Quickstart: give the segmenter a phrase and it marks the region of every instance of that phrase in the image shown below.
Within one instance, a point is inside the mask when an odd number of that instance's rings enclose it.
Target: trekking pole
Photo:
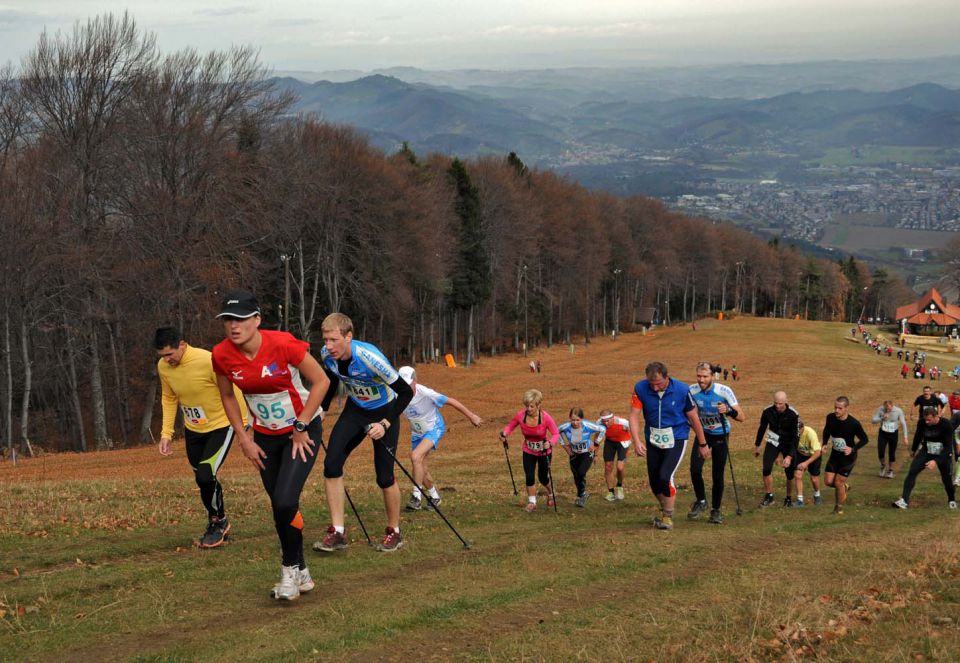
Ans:
[[[506,438],[501,435],[501,440],[507,463],[513,489],[513,493],[516,497],[518,495],[518,491],[515,482],[511,464],[509,459],[508,450],[508,444]]]
[[[351,498],[346,486],[344,486],[344,494],[361,528],[369,546],[374,547],[375,545],[369,535],[354,503]],[[319,443],[325,454],[327,453],[327,448],[322,439],[318,439]]]
[[[428,503],[463,544],[465,550],[471,549],[471,545],[465,540],[443,514],[428,492],[420,486],[414,478],[400,462],[388,445],[379,440],[375,440],[374,443],[380,443],[388,453],[396,464],[407,477],[418,491],[427,499]]]
[[[547,454],[547,464],[548,478],[550,485],[551,492],[551,496],[553,500],[555,513],[558,513],[557,507],[557,503],[554,484],[552,477],[552,448],[551,452]]]
[[[732,483],[734,491],[736,503],[737,504],[736,513],[738,516],[742,516],[743,512],[739,498],[738,490],[735,479],[734,469],[732,461],[732,454],[729,443],[729,433],[727,429],[726,415],[720,414],[721,417],[724,424],[724,441],[727,451]]]

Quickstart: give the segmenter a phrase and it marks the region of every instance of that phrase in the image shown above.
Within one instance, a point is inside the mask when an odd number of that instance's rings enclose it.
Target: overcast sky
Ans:
[[[46,0],[0,1],[0,62],[17,61],[32,47],[41,31],[70,30],[75,22],[104,12],[129,10],[142,28],[156,33],[160,47],[167,51],[189,46],[205,51],[242,43],[259,46],[263,63],[281,71],[295,70],[370,69],[394,66],[412,66],[434,69],[689,64],[732,62],[776,62],[832,59],[908,58],[960,54],[960,0],[595,0],[583,3],[564,0],[483,0],[479,2],[432,0],[272,0],[265,2],[186,0]]]

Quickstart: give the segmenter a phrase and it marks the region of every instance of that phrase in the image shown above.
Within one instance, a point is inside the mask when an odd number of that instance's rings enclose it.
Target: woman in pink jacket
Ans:
[[[523,464],[528,500],[525,508],[526,512],[534,512],[537,507],[535,476],[545,488],[548,496],[548,507],[554,507],[553,492],[550,482],[549,466],[552,454],[552,447],[560,440],[557,426],[550,414],[541,409],[543,395],[539,390],[531,389],[524,394],[523,401],[525,408],[519,411],[500,433],[501,440],[505,442],[510,433],[519,426],[524,437],[523,452]]]

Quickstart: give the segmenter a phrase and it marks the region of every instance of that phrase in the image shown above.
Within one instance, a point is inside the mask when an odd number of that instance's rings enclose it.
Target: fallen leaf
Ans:
[[[825,605],[831,603],[832,601],[832,597],[828,595],[822,595],[818,597],[820,602],[820,603]]]
[[[20,576],[20,572],[18,568],[14,566],[13,570],[13,574],[15,577],[19,577]]]

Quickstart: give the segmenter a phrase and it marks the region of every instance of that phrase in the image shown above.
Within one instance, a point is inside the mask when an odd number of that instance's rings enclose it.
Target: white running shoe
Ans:
[[[618,486],[615,490],[615,496],[616,500],[620,501],[624,500],[624,489],[622,486]]]
[[[300,593],[305,593],[314,589],[315,585],[314,581],[313,581],[308,568],[299,569],[298,589]]]
[[[948,504],[948,508],[951,509],[957,509],[957,502],[955,501],[950,501]]]
[[[908,503],[901,497],[892,503],[893,507],[901,509],[908,509]]]
[[[300,581],[300,572],[298,566],[281,566],[281,578],[279,583],[275,585],[272,591],[272,596],[279,600],[293,600],[299,597],[300,593],[299,587]]]

